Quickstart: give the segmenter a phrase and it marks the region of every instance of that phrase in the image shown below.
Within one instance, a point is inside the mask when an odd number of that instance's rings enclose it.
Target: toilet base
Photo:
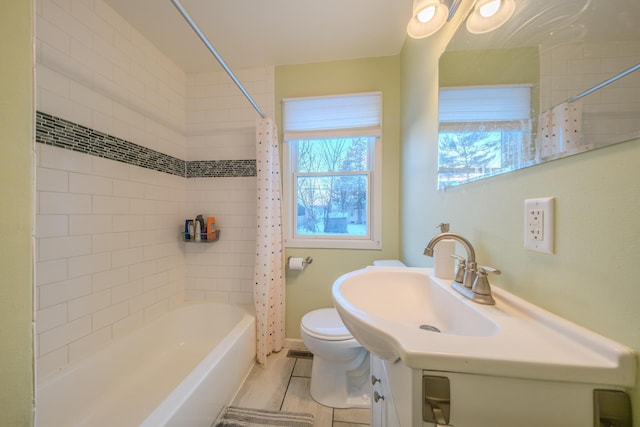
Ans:
[[[312,398],[317,402],[328,407],[339,408],[370,408],[370,371],[369,352],[363,348],[361,354],[347,366],[343,363],[338,363],[314,356],[313,360],[310,391]]]

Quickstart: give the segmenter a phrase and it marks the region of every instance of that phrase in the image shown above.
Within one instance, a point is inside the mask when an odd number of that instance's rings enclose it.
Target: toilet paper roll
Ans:
[[[450,239],[445,239],[438,242],[434,249],[435,252],[434,257],[434,275],[439,278],[444,279],[453,279],[455,267],[454,259],[450,256],[454,253],[455,245],[455,241]]]
[[[304,259],[302,258],[290,257],[289,260],[289,269],[292,270],[303,270],[304,266]]]

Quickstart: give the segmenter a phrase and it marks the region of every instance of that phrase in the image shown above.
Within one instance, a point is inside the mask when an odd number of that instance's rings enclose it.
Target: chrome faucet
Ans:
[[[464,268],[464,273],[463,280],[459,282],[460,274],[456,274],[456,283],[462,283],[465,288],[471,289],[475,278],[475,274],[477,270],[477,265],[475,257],[475,250],[469,241],[465,238],[457,234],[449,232],[442,232],[433,237],[424,250],[424,255],[432,257],[434,256],[434,248],[441,240],[450,239],[457,241],[465,248],[467,255],[466,262],[463,263],[464,260],[459,259],[458,269]]]
[[[442,232],[433,237],[429,242],[424,251],[424,255],[434,257],[434,248],[441,240],[450,239],[457,241],[465,248],[467,255],[467,260],[454,254],[452,256],[458,260],[458,266],[454,281],[452,283],[452,287],[464,296],[474,301],[482,304],[493,305],[495,301],[491,294],[491,288],[487,277],[488,273],[501,274],[499,270],[484,266],[478,267],[475,256],[475,251],[471,243],[465,238],[457,234],[449,232]]]

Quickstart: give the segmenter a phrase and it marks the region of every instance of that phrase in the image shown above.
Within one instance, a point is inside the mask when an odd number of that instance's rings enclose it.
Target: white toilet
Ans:
[[[303,316],[300,327],[302,339],[309,351],[314,355],[312,368],[310,392],[315,401],[323,405],[336,408],[362,408],[370,406],[369,399],[370,387],[369,378],[370,374],[369,357],[369,352],[354,339],[341,320],[335,308],[327,308],[311,311]]]

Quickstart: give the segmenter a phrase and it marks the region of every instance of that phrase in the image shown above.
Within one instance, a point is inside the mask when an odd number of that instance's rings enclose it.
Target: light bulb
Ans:
[[[436,11],[436,7],[432,5],[421,10],[416,16],[419,22],[424,23],[426,23],[430,21],[434,16]]]
[[[493,16],[499,9],[501,5],[501,0],[492,0],[487,3],[483,5],[479,8],[479,12],[481,16],[486,18],[489,17]]]

